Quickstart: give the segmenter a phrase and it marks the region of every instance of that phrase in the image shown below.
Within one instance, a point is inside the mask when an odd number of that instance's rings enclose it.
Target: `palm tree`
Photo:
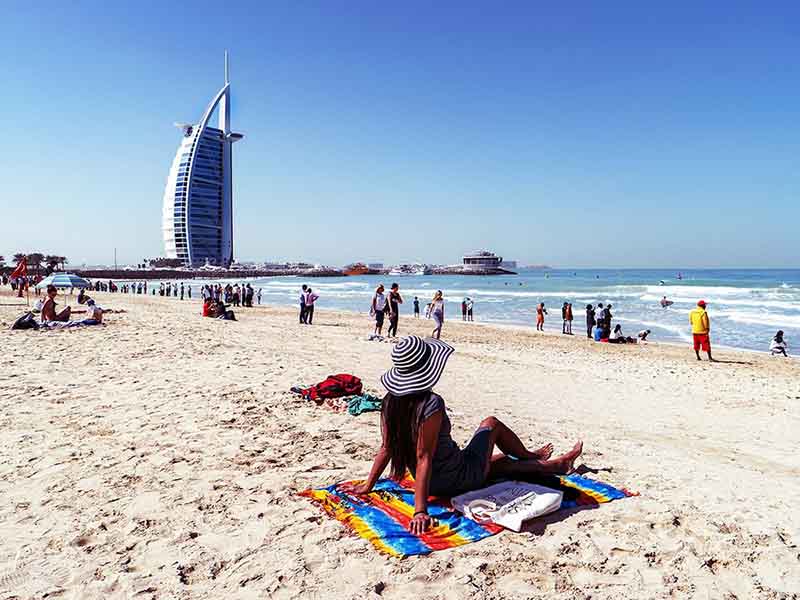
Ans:
[[[15,255],[14,253],[13,261],[18,265],[21,261],[26,260],[27,257],[25,253],[16,253]]]
[[[63,271],[65,270],[65,266],[68,262],[68,261],[67,257],[61,256],[57,258],[59,258],[59,262],[61,267],[62,272]]]
[[[47,267],[47,274],[52,273],[59,264],[60,257],[55,255],[46,255],[44,258],[44,262]]]
[[[30,266],[34,267],[37,278],[40,274],[41,267],[44,260],[44,255],[38,252],[28,254],[27,260],[29,268]]]

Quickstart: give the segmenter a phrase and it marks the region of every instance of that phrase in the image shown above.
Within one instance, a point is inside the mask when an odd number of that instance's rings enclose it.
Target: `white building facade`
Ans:
[[[227,52],[225,58],[225,83],[208,106],[199,123],[195,125],[179,124],[184,134],[169,172],[163,199],[162,226],[166,257],[182,260],[185,266],[197,267],[207,264],[228,267],[233,261],[232,144],[242,138],[241,134],[230,132],[230,87]],[[218,112],[218,128],[208,125],[216,108]]]

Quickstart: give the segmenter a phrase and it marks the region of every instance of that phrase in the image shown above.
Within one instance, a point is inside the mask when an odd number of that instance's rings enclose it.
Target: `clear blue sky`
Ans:
[[[485,246],[510,259],[561,266],[764,266],[800,266],[797,230],[800,219],[800,61],[800,3],[780,2],[577,3],[556,8],[530,2],[353,2],[83,2],[7,3],[1,10],[0,62],[3,86],[0,164],[0,254],[37,250],[67,255],[73,264],[111,262],[115,245],[122,263],[163,254],[160,227],[163,186],[180,137],[173,121],[196,121],[222,82],[222,50],[231,50],[234,129],[247,135],[234,149],[236,252],[239,259],[305,259],[334,265],[356,260],[457,262],[464,251]]]

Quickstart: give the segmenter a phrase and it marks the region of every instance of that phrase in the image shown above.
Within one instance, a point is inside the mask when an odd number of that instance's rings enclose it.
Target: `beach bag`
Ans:
[[[528,520],[554,512],[560,508],[563,497],[563,492],[535,484],[515,481],[504,481],[482,489],[472,491],[455,497],[451,499],[453,508],[478,523],[492,522],[517,532],[521,530],[523,523]]]
[[[17,318],[12,324],[10,329],[15,330],[38,329],[39,325],[35,319],[32,312],[26,312],[26,313]]]

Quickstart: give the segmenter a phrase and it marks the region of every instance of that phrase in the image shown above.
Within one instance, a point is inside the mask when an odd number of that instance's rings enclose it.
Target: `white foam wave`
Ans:
[[[714,315],[712,312],[712,317],[725,318],[736,322],[755,325],[762,325],[780,328],[785,328],[800,329],[800,314],[794,315],[789,315],[781,313],[777,313],[746,311],[722,311]]]

